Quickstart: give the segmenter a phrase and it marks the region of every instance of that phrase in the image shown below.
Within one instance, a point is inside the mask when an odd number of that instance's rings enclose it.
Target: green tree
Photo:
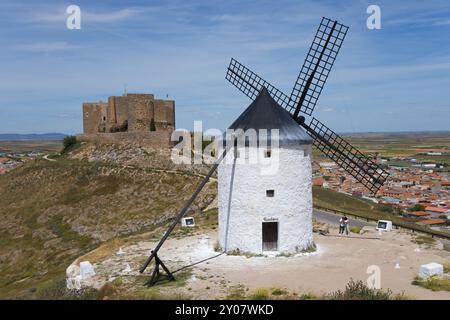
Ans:
[[[70,135],[65,137],[64,136],[63,143],[63,148],[62,153],[66,152],[73,146],[77,143],[77,141],[76,136]]]
[[[408,211],[414,212],[415,211],[424,211],[425,207],[424,206],[420,204],[417,204],[413,206],[408,209]]]

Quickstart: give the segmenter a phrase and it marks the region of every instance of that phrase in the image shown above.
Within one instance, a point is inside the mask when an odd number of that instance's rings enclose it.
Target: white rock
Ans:
[[[77,290],[81,289],[81,282],[80,267],[74,264],[69,266],[66,270],[66,285],[67,289],[72,290]]]
[[[82,280],[89,278],[95,275],[95,273],[93,265],[88,261],[84,261],[80,263],[80,275]]]
[[[443,275],[443,265],[438,263],[428,263],[430,264],[421,265],[419,271],[419,277],[424,278],[425,278],[436,275]]]
[[[132,270],[129,264],[127,262],[125,269],[121,272],[126,273],[130,273]]]
[[[122,255],[125,254],[125,251],[122,250],[122,247],[120,247],[118,252],[117,253],[118,255]]]
[[[395,265],[395,269],[400,269],[400,264],[397,262]]]

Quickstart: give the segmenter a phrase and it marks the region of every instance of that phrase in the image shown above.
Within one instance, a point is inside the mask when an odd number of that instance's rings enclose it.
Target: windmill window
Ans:
[[[269,149],[265,151],[264,156],[266,158],[270,158],[271,156],[271,150]]]
[[[268,189],[270,190],[266,190],[266,196],[269,197],[274,197],[274,190],[272,189]]]

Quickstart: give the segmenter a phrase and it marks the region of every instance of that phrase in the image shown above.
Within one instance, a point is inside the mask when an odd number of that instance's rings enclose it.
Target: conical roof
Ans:
[[[280,106],[270,95],[270,94],[265,87],[263,87],[257,97],[249,106],[232,124],[228,129],[243,129],[241,130],[254,129],[258,132],[261,129],[267,129],[268,138],[270,141],[270,129],[279,129],[279,146],[297,145],[312,144],[312,139],[300,125],[291,117],[290,113]]]

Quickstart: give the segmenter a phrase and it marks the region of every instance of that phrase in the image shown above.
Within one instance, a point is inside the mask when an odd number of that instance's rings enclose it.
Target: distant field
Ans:
[[[421,162],[440,163],[445,163],[450,166],[450,155],[436,156],[423,155],[419,153],[436,152],[450,152],[450,132],[426,132],[422,133],[416,132],[411,133],[373,133],[351,134],[343,134],[342,136],[355,147],[367,155],[374,155],[378,153],[382,156],[388,157],[403,156],[412,156]],[[322,153],[315,149],[313,155],[318,158],[322,157]],[[396,163],[396,165],[410,165],[410,163]]]
[[[361,134],[356,135],[350,134],[344,136],[350,143],[362,151],[369,153],[379,153],[384,156],[412,156],[421,153],[434,151],[439,152],[450,152],[450,132],[427,132],[421,133],[415,132],[413,133],[393,133]],[[429,157],[433,159],[433,156],[426,156]]]
[[[23,141],[0,141],[0,152],[11,153],[31,152],[31,151],[47,153],[56,152],[61,150],[62,146],[62,140],[25,140]]]

